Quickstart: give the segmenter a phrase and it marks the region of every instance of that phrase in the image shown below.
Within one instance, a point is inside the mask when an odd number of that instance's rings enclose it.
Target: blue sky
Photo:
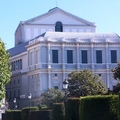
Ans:
[[[24,21],[29,19],[40,15],[44,13],[48,12],[49,9],[56,7],[56,3],[57,3],[57,7],[59,7],[64,10],[80,17],[89,21],[94,22],[96,23],[97,27],[97,32],[106,32],[104,33],[110,32],[114,32],[120,35],[120,1],[118,0],[74,0],[0,0],[0,37],[6,45],[6,49],[10,49],[10,48],[14,47],[14,34],[17,27],[20,21]]]

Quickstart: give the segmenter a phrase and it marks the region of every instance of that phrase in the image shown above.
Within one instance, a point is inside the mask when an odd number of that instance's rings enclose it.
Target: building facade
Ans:
[[[112,68],[116,67],[118,61],[120,61],[120,39],[118,35],[114,33],[96,33],[96,26],[94,22],[90,22],[84,19],[80,18],[57,7],[50,10],[46,13],[39,16],[26,21],[22,21],[18,26],[15,33],[15,47],[8,50],[11,56],[10,60],[12,67],[12,77],[10,83],[6,87],[6,96],[9,103],[10,109],[13,109],[16,103],[18,109],[20,109],[29,105],[28,98],[28,93],[31,92],[32,96],[32,106],[36,105],[39,100],[40,95],[45,91],[50,88],[56,88],[61,90],[63,87],[63,81],[67,78],[69,73],[73,71],[79,71],[85,69],[89,69],[94,73],[99,75],[105,84],[107,88],[111,89],[116,85],[117,81],[113,79],[113,75],[111,71]],[[13,104],[13,98],[16,98],[17,102]]]

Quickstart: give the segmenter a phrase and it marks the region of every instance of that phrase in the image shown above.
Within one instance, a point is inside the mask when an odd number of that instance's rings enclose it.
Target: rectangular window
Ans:
[[[67,50],[67,63],[73,63],[73,50]]]
[[[13,66],[13,70],[15,70],[15,62],[14,60]]]
[[[22,59],[20,59],[20,71],[22,68]]]
[[[100,50],[96,50],[96,63],[102,63],[102,51]]]
[[[12,61],[12,70],[13,72],[14,63]]]
[[[18,99],[20,96],[20,89],[18,89]]]
[[[18,70],[20,70],[20,61],[18,59]]]
[[[82,50],[81,53],[82,63],[88,63],[87,54],[87,50]]]
[[[111,63],[117,63],[117,51],[115,50],[111,50]]]
[[[58,50],[52,50],[52,59],[53,63],[58,63]]]
[[[16,91],[14,89],[14,99],[16,96]]]
[[[9,98],[11,99],[12,98],[12,94],[10,90],[10,94]]]

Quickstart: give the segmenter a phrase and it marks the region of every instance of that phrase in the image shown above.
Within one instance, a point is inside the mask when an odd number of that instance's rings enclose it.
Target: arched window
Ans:
[[[55,31],[58,32],[63,32],[63,28],[62,23],[58,21],[57,23],[56,21],[55,27]]]

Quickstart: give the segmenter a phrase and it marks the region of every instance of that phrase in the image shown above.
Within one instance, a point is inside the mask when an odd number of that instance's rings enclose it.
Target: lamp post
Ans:
[[[67,114],[66,109],[67,96],[68,83],[68,82],[65,78],[65,81],[63,81],[63,88],[65,92],[65,103],[64,101],[65,107],[65,120],[66,120],[66,112]]]
[[[30,93],[28,94],[29,104],[29,110],[30,108],[29,115],[29,120],[30,120],[31,112],[31,102],[32,94]]]
[[[16,102],[16,98],[14,98],[13,101],[14,105],[14,109],[17,108]]]

